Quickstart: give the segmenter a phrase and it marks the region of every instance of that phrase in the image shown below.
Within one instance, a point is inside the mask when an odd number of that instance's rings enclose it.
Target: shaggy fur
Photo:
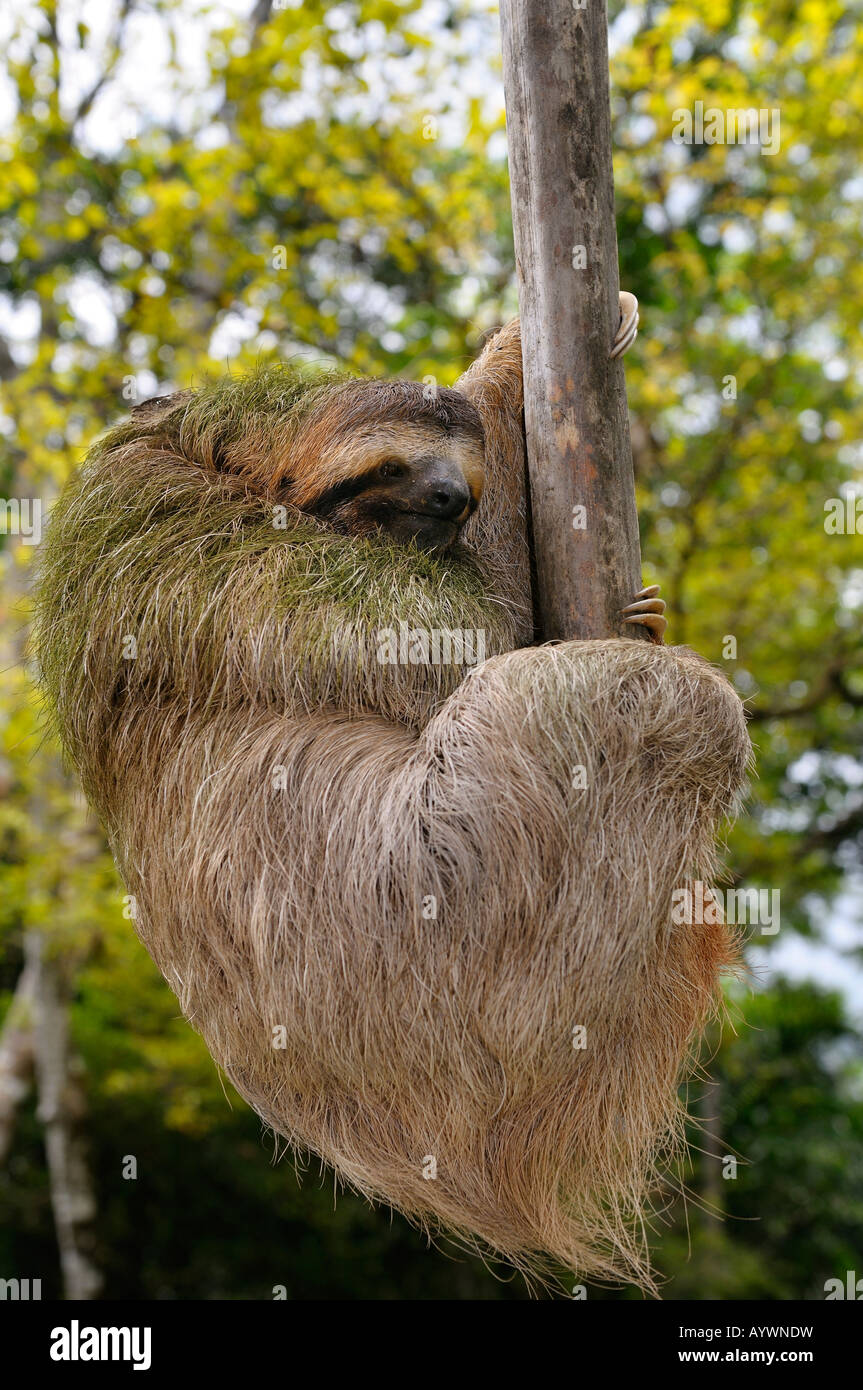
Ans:
[[[485,426],[487,476],[483,500],[460,549],[442,557],[372,538],[346,538],[291,509],[287,530],[273,529],[269,478],[316,474],[307,426],[334,383],[312,387],[283,368],[144,408],[99,443],[56,507],[43,560],[36,635],[43,676],[63,742],[101,816],[138,913],[137,929],[191,1021],[242,1095],[280,1135],[323,1156],[349,1184],[424,1223],[479,1239],[526,1270],[553,1259],[588,1277],[648,1279],[640,1220],[659,1152],[681,1131],[677,1089],[694,1035],[715,1003],[717,972],[734,954],[724,926],[671,927],[671,892],[690,875],[711,878],[715,827],[733,807],[750,752],[740,702],[723,677],[692,653],[623,640],[532,647],[522,473],[520,361],[505,332],[460,384]],[[414,629],[482,630],[489,659],[477,669],[424,662],[380,665],[377,630],[404,622]],[[586,768],[587,791],[573,786],[576,766]],[[573,1047],[576,1026],[586,1027],[586,1049]],[[137,656],[123,656],[127,637],[137,638]]]

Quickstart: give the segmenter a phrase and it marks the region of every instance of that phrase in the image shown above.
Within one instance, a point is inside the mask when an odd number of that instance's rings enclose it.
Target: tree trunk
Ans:
[[[0,1036],[0,1164],[4,1163],[12,1145],[18,1108],[32,1087],[34,1070],[34,1011],[36,971],[32,963],[27,961],[19,976]]]
[[[84,1119],[87,1111],[83,1064],[73,1051],[69,1034],[68,1003],[72,991],[71,980],[79,962],[73,954],[63,956],[46,948],[46,935],[36,927],[24,927],[24,964],[0,1039],[0,1161],[12,1143],[16,1108],[27,1091],[31,1074],[35,1079],[38,1099],[37,1118],[44,1128],[44,1144],[65,1299],[79,1301],[97,1297],[102,1285],[101,1275],[90,1256],[97,1206],[86,1158]],[[41,837],[53,834],[44,766],[27,806],[31,826]],[[6,640],[0,653],[0,670],[27,665],[23,626],[17,640]],[[9,569],[9,608],[14,611],[23,594],[27,570],[13,559]],[[65,888],[62,867],[55,879],[41,881],[39,887],[57,901]],[[56,308],[50,306],[43,312],[43,332]],[[92,855],[92,849],[75,846],[75,858]],[[42,499],[47,511],[54,497],[43,491]]]
[[[46,957],[41,933],[31,930],[27,937],[28,961],[35,970],[35,1049],[39,1096],[38,1117],[44,1128],[51,1197],[66,1300],[93,1300],[101,1290],[101,1276],[90,1256],[92,1226],[97,1210],[85,1154],[83,1122],[87,1110],[81,1063],[71,1052],[68,1022],[68,1006],[60,962]]]
[[[649,639],[647,630],[621,625],[620,611],[641,586],[641,564],[623,367],[608,357],[618,327],[618,272],[611,147],[606,4],[601,0],[588,0],[583,9],[570,0],[500,0],[514,233],[521,313],[528,469],[540,612],[544,638],[599,638],[617,635]]]

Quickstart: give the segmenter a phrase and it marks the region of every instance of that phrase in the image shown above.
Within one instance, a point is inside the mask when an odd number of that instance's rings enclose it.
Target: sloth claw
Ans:
[[[621,610],[624,624],[636,624],[647,628],[654,642],[661,643],[668,624],[664,615],[666,603],[658,597],[659,585],[650,585],[637,592],[633,602]]]
[[[639,323],[638,302],[635,296],[628,292],[621,291],[619,296],[620,312],[620,319],[617,331],[610,355],[610,359],[615,359],[622,355],[631,345],[636,338]]]
[[[636,616],[628,616],[623,619],[624,623],[641,625],[660,635],[664,634],[668,625],[667,621],[662,615],[654,613],[647,613]]]
[[[627,615],[660,614],[664,613],[665,605],[662,600],[648,600],[631,604],[621,611]]]

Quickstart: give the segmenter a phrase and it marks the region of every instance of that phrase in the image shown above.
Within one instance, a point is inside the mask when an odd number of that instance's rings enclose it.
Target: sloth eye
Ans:
[[[396,460],[387,460],[379,466],[377,471],[379,476],[384,479],[396,478],[402,476],[406,471],[403,465]]]

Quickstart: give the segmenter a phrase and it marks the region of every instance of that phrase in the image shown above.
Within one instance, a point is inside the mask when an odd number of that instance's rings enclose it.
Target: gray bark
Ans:
[[[616,635],[648,639],[645,629],[621,626],[620,611],[641,586],[641,564],[623,366],[608,359],[618,324],[618,275],[610,122],[606,0],[587,0],[585,9],[574,8],[573,0],[501,0],[505,89],[515,243],[521,313],[529,480],[540,612],[544,638],[598,638]],[[573,508],[587,507],[586,530],[573,529]],[[572,266],[577,247],[585,248],[586,268]]]

